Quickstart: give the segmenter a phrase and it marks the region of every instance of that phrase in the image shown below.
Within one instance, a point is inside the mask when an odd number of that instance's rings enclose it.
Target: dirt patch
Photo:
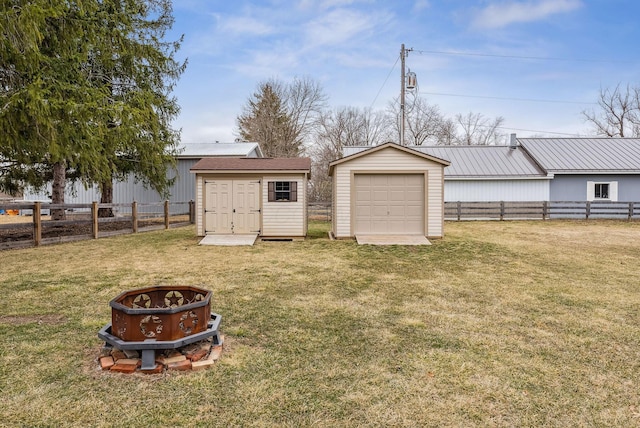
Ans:
[[[15,325],[24,325],[34,323],[41,325],[59,325],[63,324],[68,320],[63,315],[57,314],[45,314],[41,315],[38,314],[34,315],[20,315],[8,316],[0,315],[0,324]]]

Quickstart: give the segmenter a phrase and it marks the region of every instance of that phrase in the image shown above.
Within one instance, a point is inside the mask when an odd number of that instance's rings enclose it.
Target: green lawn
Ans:
[[[311,223],[309,239],[302,242],[263,242],[251,247],[200,247],[191,227],[0,253],[0,426],[327,426],[640,426],[640,223],[609,221],[446,222],[444,239],[424,247],[359,247],[352,241],[329,241],[327,223]],[[221,314],[225,346],[222,358],[209,370],[189,373],[169,372],[163,375],[123,375],[99,371],[96,361],[101,345],[96,332],[110,320],[109,301],[123,290],[159,284],[195,285],[213,290],[212,311]]]

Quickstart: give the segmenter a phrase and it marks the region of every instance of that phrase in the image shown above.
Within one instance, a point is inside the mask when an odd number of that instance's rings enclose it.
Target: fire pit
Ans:
[[[112,321],[99,331],[98,337],[110,345],[122,350],[142,351],[142,370],[151,370],[156,367],[155,350],[175,349],[211,337],[215,345],[220,343],[218,329],[222,316],[210,312],[211,291],[189,286],[157,286],[140,289],[125,291],[110,301],[112,312]]]

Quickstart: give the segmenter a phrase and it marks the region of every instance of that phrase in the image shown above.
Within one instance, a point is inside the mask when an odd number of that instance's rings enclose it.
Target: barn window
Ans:
[[[286,181],[276,181],[272,182],[268,182],[268,202],[297,202],[297,182],[293,181],[292,182]]]
[[[616,201],[618,200],[618,181],[602,182],[587,181],[587,201],[595,201],[599,200]]]
[[[597,199],[609,199],[609,183],[595,183],[594,194],[594,198]]]

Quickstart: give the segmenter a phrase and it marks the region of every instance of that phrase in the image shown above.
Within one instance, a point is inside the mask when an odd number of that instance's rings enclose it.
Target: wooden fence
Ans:
[[[195,223],[195,207],[193,201],[172,203],[165,201],[157,203],[103,204],[95,202],[91,204],[54,204],[37,202],[33,203],[0,203],[0,212],[8,215],[0,224],[0,249],[20,248],[87,239],[97,239],[103,237],[176,227]],[[50,220],[48,215],[50,211],[65,209],[67,220]],[[99,210],[110,210],[114,216],[106,217],[98,217]],[[13,217],[8,214],[15,214],[15,221],[9,221]]]
[[[599,201],[595,202],[581,201],[544,201],[522,202],[445,202],[445,220],[505,220],[546,219],[593,219],[598,218],[621,219],[640,219],[640,202],[617,202]],[[308,205],[308,214],[310,220],[331,221],[331,202],[313,202]]]
[[[629,220],[640,219],[640,202],[580,201],[545,201],[523,202],[445,202],[445,220],[487,220],[558,219],[625,219]]]
[[[193,201],[171,203],[166,201],[157,203],[103,204],[98,203],[86,204],[65,204],[0,202],[0,213],[16,213],[21,217],[15,216],[18,221],[3,221],[13,216],[7,216],[0,220],[0,249],[19,248],[86,239],[94,239],[121,234],[171,228],[195,223],[195,205]],[[640,202],[536,201],[532,202],[445,202],[445,220],[493,220],[558,219],[622,219],[631,220],[640,219]],[[310,220],[331,221],[332,210],[330,202],[315,202],[309,204],[307,211]],[[61,221],[51,221],[48,216],[49,212],[56,209],[65,209],[68,219]],[[114,217],[99,217],[98,212],[102,209],[110,209],[114,212]]]

